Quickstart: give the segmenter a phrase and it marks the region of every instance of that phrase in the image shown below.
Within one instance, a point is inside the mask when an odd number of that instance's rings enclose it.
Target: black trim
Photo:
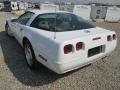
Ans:
[[[46,59],[42,56],[39,54],[38,56],[41,58],[46,62],[47,62],[47,59]]]

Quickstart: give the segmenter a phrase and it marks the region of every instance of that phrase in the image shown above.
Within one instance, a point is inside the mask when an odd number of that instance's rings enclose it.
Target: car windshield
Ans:
[[[57,16],[55,22],[56,22],[55,27],[55,29],[57,32],[68,31],[78,30],[85,29],[93,28],[96,27],[90,24],[86,21],[84,20],[80,17],[76,15],[68,13],[57,13]]]

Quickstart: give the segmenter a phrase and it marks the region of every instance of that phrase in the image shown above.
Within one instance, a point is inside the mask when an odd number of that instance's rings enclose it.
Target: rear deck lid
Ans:
[[[57,32],[56,37],[57,41],[66,41],[70,40],[84,37],[88,37],[90,35],[98,35],[96,34],[100,35],[99,34],[108,32],[109,30],[104,29],[102,28],[96,27],[94,28],[82,30],[69,31],[65,32]],[[93,38],[97,40],[98,39],[100,38]]]

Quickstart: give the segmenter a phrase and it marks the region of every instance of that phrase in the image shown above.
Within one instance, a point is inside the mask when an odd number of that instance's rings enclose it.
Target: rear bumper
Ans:
[[[61,74],[74,70],[82,67],[95,62],[109,55],[113,50],[111,52],[107,53],[102,53],[98,55],[88,58],[85,59],[83,58],[84,59],[76,58],[73,60],[74,59],[70,60],[73,62],[61,63],[51,63],[50,67],[51,65],[51,68],[50,69],[59,74]]]

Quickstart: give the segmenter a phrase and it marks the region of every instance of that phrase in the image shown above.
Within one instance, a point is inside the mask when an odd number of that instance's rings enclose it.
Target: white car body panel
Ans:
[[[49,12],[51,11],[46,11],[40,12],[34,10],[30,12],[34,12],[35,14],[27,24],[28,25],[21,25],[17,23],[14,22],[14,23],[9,20],[8,19],[8,23],[11,29],[11,31],[13,35],[18,41],[21,45],[22,47],[23,43],[23,38],[26,37],[30,42],[32,46],[37,60],[44,65],[55,72],[59,74],[65,73],[72,70],[82,67],[85,65],[92,63],[103,58],[111,53],[115,48],[117,44],[117,40],[113,40],[110,42],[107,41],[107,36],[110,35],[117,34],[113,31],[112,31],[101,28],[98,27],[84,30],[80,30],[64,32],[57,32],[56,35],[56,39],[54,39],[54,32],[47,31],[34,28],[33,28],[29,26],[36,16],[43,13]],[[70,44],[72,44],[74,47],[75,48],[76,43],[78,43],[79,42],[84,42],[85,48],[79,51],[77,51],[74,49],[74,51],[68,54],[64,54],[64,53],[63,49],[65,45]],[[101,45],[105,45],[105,52],[99,54],[88,58],[88,50],[90,49]],[[101,39],[93,41],[94,40],[92,39],[97,37],[101,37]],[[41,58],[41,56],[43,57],[45,58]],[[20,29],[22,28],[23,30]]]

